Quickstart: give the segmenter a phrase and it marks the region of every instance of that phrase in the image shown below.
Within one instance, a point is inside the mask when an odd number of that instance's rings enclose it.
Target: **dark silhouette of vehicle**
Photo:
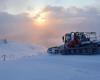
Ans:
[[[48,48],[47,52],[50,54],[54,54],[69,55],[90,55],[99,53],[100,52],[99,48],[100,50],[100,41],[97,40],[96,32],[73,32],[69,33],[66,33],[62,38],[62,39],[64,43],[63,45],[54,47]]]

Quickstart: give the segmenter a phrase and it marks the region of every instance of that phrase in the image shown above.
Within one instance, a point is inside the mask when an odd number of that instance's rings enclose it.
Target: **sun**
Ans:
[[[46,17],[46,15],[42,13],[38,15],[35,19],[35,24],[42,26],[46,24],[47,21],[45,17]]]
[[[42,24],[40,25],[45,24],[46,20],[40,16],[41,17],[39,17],[35,20],[37,24]]]

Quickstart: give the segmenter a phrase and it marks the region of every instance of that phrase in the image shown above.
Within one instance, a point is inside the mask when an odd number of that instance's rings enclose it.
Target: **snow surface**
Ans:
[[[10,61],[0,62],[0,80],[100,80],[100,55],[88,56],[63,56],[57,55],[59,56],[55,55],[57,56],[43,55],[45,56],[36,56],[32,58],[32,57],[30,58],[26,58],[14,61]]]
[[[0,60],[4,59],[3,58],[3,55],[6,55],[6,60],[10,60],[13,59],[11,60],[24,57],[29,56],[34,56],[44,54],[45,52],[44,48],[41,48],[41,46],[27,44],[23,44],[11,41],[9,41],[6,43],[5,44],[4,40],[0,40]]]
[[[42,55],[34,56],[18,58],[15,60],[0,61],[0,80],[100,80],[100,55],[90,55],[86,56],[78,55],[68,55],[64,56],[60,55],[52,55],[44,54]],[[18,44],[13,42],[7,43],[9,44],[3,44],[1,41],[0,46],[0,55],[4,53],[8,55],[8,54],[10,55],[19,56],[21,54],[22,56],[25,55],[27,56],[27,52],[28,54],[40,54],[42,51],[37,47],[29,46],[28,44],[28,47],[25,45]],[[29,49],[34,48],[32,51]]]

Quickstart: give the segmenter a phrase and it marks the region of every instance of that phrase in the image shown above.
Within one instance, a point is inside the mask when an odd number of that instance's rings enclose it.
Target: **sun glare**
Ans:
[[[29,12],[31,11],[27,12],[28,13],[30,18],[32,18],[33,22],[34,25],[38,26],[42,26],[42,27],[47,25],[48,23],[48,19],[45,17],[48,17],[48,14],[44,12],[43,12],[39,9],[38,9],[34,11]]]
[[[34,21],[36,25],[37,25],[41,26],[46,25],[47,21],[45,17],[47,16],[43,13],[40,13],[39,16],[36,17]]]
[[[45,24],[46,20],[40,16],[41,17],[39,17],[36,19],[36,23],[41,25]]]

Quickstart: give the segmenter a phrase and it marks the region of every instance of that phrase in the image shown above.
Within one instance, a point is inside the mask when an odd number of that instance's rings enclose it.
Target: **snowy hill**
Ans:
[[[63,56],[59,55],[54,56],[46,55],[47,56],[43,55],[45,56],[37,56],[32,58],[32,57],[30,58],[22,59],[14,61],[12,61],[0,62],[0,80],[100,80],[100,55],[90,56]]]
[[[8,41],[6,44],[5,41],[0,41],[0,56],[5,55],[6,55],[7,59],[6,61],[0,60],[0,80],[100,80],[100,55],[84,55],[86,56],[80,55],[68,55],[64,56],[60,55],[47,55],[44,51],[44,49],[39,46],[28,45],[24,45],[19,43],[14,43],[16,42]],[[7,60],[9,59],[17,59],[15,60]],[[27,56],[31,56],[32,57],[27,57]],[[43,55],[40,54],[44,54],[46,55]],[[37,55],[39,56],[34,56]]]
[[[7,44],[4,40],[0,40],[0,58],[2,61],[2,56],[5,55],[6,55],[6,58],[9,59],[14,59],[23,57],[27,56],[31,56],[43,54],[44,53],[44,49],[39,46],[32,45],[28,45],[15,42],[11,41],[7,41]]]

